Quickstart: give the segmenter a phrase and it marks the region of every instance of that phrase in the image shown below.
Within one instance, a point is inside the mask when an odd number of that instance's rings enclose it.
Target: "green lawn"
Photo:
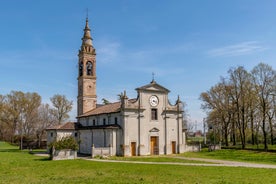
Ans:
[[[175,158],[171,156],[142,156],[124,157],[118,157],[114,156],[114,157],[107,158],[111,160],[128,161],[134,161],[151,162],[168,162],[185,163],[202,163],[207,164],[210,162],[198,161],[188,160],[177,158]]]
[[[247,150],[226,149],[225,149],[209,152],[208,149],[204,149],[200,152],[190,152],[182,154],[180,154],[186,157],[196,157],[203,158],[220,159],[236,161],[250,162],[259,163],[276,164],[276,153],[274,152],[253,151]]]
[[[17,147],[14,147],[0,141],[0,183],[209,183],[275,183],[276,179],[276,169],[270,169],[243,168],[225,167],[210,167],[188,166],[144,164],[113,163],[97,162],[82,160],[51,161],[46,158],[33,155],[28,153],[28,151],[19,151]]]

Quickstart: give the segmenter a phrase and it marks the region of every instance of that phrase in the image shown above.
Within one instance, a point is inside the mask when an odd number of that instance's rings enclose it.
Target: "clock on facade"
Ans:
[[[154,107],[158,105],[159,102],[158,97],[153,95],[154,96],[151,96],[149,100],[150,104],[150,105]]]

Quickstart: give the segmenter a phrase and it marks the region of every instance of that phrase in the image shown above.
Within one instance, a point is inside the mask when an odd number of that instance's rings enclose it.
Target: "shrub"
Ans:
[[[54,146],[54,149],[59,150],[65,149],[78,150],[78,145],[77,141],[72,137],[71,136],[67,137],[63,137],[61,140],[53,142],[52,144],[51,142],[50,148],[53,148]]]

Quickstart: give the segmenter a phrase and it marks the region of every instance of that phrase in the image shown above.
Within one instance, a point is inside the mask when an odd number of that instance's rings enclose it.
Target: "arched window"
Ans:
[[[87,75],[93,75],[93,67],[92,62],[88,61],[86,65],[87,73]]]
[[[79,76],[82,76],[83,74],[83,65],[82,61],[79,65]]]

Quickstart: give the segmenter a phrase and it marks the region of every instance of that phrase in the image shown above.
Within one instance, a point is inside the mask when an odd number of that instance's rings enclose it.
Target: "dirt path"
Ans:
[[[200,161],[207,162],[209,163],[190,163],[170,162],[153,162],[133,161],[122,161],[114,160],[100,159],[82,158],[83,159],[91,161],[102,162],[124,163],[139,164],[148,164],[167,165],[176,165],[195,166],[206,166],[210,167],[214,166],[219,167],[239,167],[258,168],[263,168],[276,169],[276,165],[266,164],[249,163],[243,162],[230,161],[220,160],[211,159],[195,158],[177,157],[173,157],[176,158],[187,160]]]
[[[246,162],[230,161],[224,160],[212,159],[200,158],[196,158],[178,157],[177,156],[173,158],[175,158],[194,161],[196,160],[197,161],[210,162],[208,163],[220,164],[221,166],[238,167],[243,167],[260,168],[271,168],[276,169],[276,165],[269,164],[251,163]],[[210,164],[208,165],[212,165],[214,164]]]
[[[167,165],[176,165],[195,166],[206,166],[210,167],[214,166],[219,167],[239,167],[258,168],[263,168],[276,169],[276,165],[268,164],[251,163],[245,162],[230,161],[214,159],[198,158],[192,158],[176,156],[173,156],[173,158],[176,158],[186,160],[197,161],[208,162],[206,163],[191,163],[171,162],[155,162],[135,161],[121,161],[117,160],[99,159],[91,159],[91,157],[77,157],[80,159],[89,160],[87,161],[106,162],[111,162],[115,163],[117,162],[122,163],[141,164],[148,164]],[[34,155],[41,156],[50,156],[47,154],[36,154]]]

